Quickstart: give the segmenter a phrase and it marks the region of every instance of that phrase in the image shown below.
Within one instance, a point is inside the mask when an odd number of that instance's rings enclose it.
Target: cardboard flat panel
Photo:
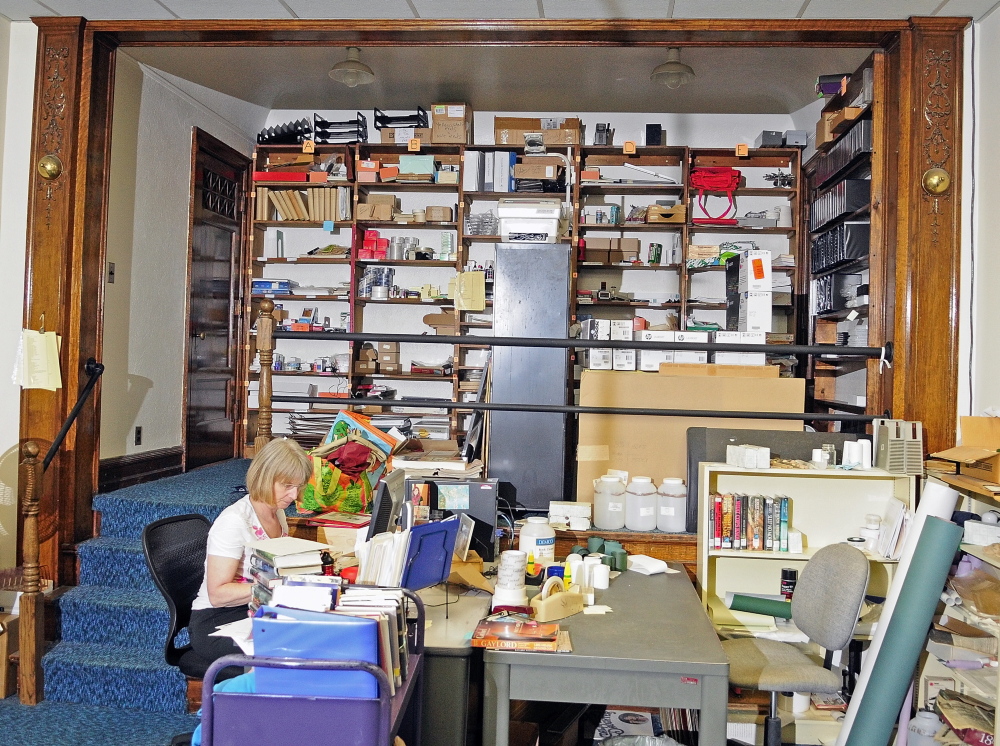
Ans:
[[[577,500],[592,502],[594,480],[611,469],[627,470],[632,475],[650,476],[658,482],[665,477],[685,478],[687,429],[691,427],[714,427],[802,431],[802,422],[740,418],[715,418],[614,415],[580,415],[578,451],[587,460],[578,460]],[[584,406],[651,407],[706,410],[804,412],[804,379],[776,378],[728,378],[724,377],[651,375],[642,372],[596,371],[585,370],[581,381],[580,404]],[[607,448],[607,460],[593,460],[602,446]]]
[[[1000,418],[992,417],[973,417],[965,416],[960,418],[961,423],[962,441],[963,446],[974,446],[995,451],[1000,448]]]

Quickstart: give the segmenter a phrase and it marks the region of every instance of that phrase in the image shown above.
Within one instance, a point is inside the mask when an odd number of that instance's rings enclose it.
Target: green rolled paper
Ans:
[[[730,608],[731,610],[759,614],[787,619],[791,619],[791,603],[787,601],[778,601],[751,596],[734,594]]]
[[[870,746],[886,744],[889,740],[911,681],[919,657],[924,649],[929,629],[955,553],[963,536],[963,529],[955,524],[933,517],[928,517],[921,533],[895,608],[893,612],[846,742],[846,746]]]

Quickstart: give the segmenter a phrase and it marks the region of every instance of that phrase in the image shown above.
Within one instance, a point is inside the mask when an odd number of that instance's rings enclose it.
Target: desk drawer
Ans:
[[[702,682],[701,677],[683,677],[677,673],[663,674],[640,672],[597,670],[589,672],[585,669],[553,665],[533,666],[511,665],[510,670],[510,698],[559,702],[584,702],[594,704],[616,704],[658,707],[672,707],[697,709],[701,708]]]

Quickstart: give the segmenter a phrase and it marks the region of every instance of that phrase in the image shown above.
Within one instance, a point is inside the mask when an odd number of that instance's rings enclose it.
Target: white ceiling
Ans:
[[[745,0],[0,0],[0,14],[18,22],[34,16],[82,16],[92,20],[143,19],[172,19],[403,18],[690,18],[906,18],[912,15],[969,16],[980,19],[998,5],[997,0],[760,0],[750,3]]]

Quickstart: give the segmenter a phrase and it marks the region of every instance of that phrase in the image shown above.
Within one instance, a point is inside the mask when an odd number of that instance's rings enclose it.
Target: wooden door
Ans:
[[[187,362],[184,448],[185,470],[239,456],[241,439],[238,424],[242,418],[242,404],[237,401],[239,344],[242,335],[240,310],[243,299],[244,196],[250,160],[197,128],[194,137],[190,241]]]

